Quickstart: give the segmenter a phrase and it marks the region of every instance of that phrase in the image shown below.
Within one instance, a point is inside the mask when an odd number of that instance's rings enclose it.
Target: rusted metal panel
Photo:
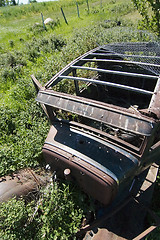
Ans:
[[[57,149],[50,145],[45,144],[43,148],[43,153],[47,163],[50,165],[53,170],[57,169],[57,173],[62,179],[64,176],[64,171],[67,167],[71,170],[72,180],[76,180],[76,181],[80,186],[84,192],[85,192],[99,201],[105,205],[111,203],[116,195],[117,191],[117,184],[114,179],[113,179],[108,175],[106,173],[104,178],[104,173],[100,175],[99,171],[92,166],[93,167],[91,167],[78,159],[74,158],[73,159],[71,154],[67,159],[67,155],[65,151],[61,150],[62,151],[57,151]]]
[[[118,147],[113,146],[106,141],[101,140],[84,132],[81,131],[77,128],[72,128],[72,125],[68,125],[64,123],[57,123],[53,126],[52,126],[45,142],[47,144],[57,147],[57,150],[62,149],[67,152],[72,154],[73,156],[78,157],[89,163],[99,169],[103,172],[108,174],[117,181],[117,178],[122,179],[126,177],[125,174],[128,175],[128,171],[133,171],[139,163],[135,157]],[[121,171],[119,166],[121,163]],[[115,167],[113,164],[114,161]]]
[[[39,189],[40,186],[46,185],[50,178],[49,175],[43,175],[41,171],[41,175],[38,174],[34,171],[30,169],[25,169],[11,175],[0,178],[0,202],[3,202],[8,200],[13,197],[17,197],[18,198],[22,196],[23,197],[29,197],[32,195],[30,194],[36,193]]]
[[[156,224],[146,229],[147,227],[144,221],[147,213],[147,211],[152,215],[152,211],[147,207],[149,206],[154,188],[154,186],[158,172],[159,167],[154,163],[149,169],[145,176],[144,174],[139,177],[139,181],[137,184],[137,189],[135,193],[137,199],[131,199],[126,205],[123,201],[124,206],[122,208],[120,207],[118,211],[113,211],[109,214],[99,219],[95,224],[93,223],[88,227],[88,231],[83,239],[86,240],[99,240],[104,239],[111,240],[132,239],[137,240],[142,239],[159,225]]]
[[[137,159],[131,155],[129,156],[126,152],[119,148],[116,148],[106,142],[102,141],[97,141],[97,139],[81,132],[77,129],[71,127],[64,123],[57,123],[51,127],[50,131],[43,147],[43,151],[46,161],[53,169],[57,171],[57,174],[63,176],[63,171],[67,168],[71,169],[71,174],[77,181],[84,191],[88,193],[92,196],[107,205],[110,201],[107,199],[113,199],[113,192],[115,195],[115,185],[120,183],[124,181],[129,177],[133,175],[136,170],[138,163]],[[110,193],[108,189],[112,189]],[[84,174],[80,174],[82,171]],[[89,179],[85,180],[87,179],[89,175]],[[87,183],[85,186],[85,182]]]
[[[68,168],[71,170],[71,174],[74,180],[75,179],[85,192],[89,193],[90,195],[98,200],[104,204],[108,204],[116,196],[117,188],[119,183],[117,178],[115,174],[110,170],[105,168],[105,167],[88,156],[83,152],[80,151],[80,148],[84,148],[86,144],[84,137],[83,139],[73,132],[60,125],[56,127],[52,126],[49,133],[42,150],[47,163],[51,166],[51,168],[57,171],[57,174],[63,178],[64,170]],[[60,127],[63,130],[60,133]],[[72,146],[74,142],[75,147]]]
[[[102,104],[96,101],[94,102],[95,101],[88,99],[86,102],[86,99],[81,97],[75,96],[71,96],[67,94],[58,93],[54,91],[48,90],[44,91],[40,91],[37,96],[36,100],[41,103],[47,105],[67,111],[77,114],[81,116],[96,120],[100,122],[109,124],[109,125],[129,131],[134,133],[146,135],[144,136],[150,136],[152,130],[154,126],[154,121],[143,117],[138,118],[133,110],[130,114],[126,112],[120,112],[120,109],[112,108],[107,106],[107,104]]]
[[[96,230],[92,230],[88,232],[85,236],[84,240],[103,240],[101,239],[106,240],[126,240],[126,238],[120,237],[104,228],[97,228]]]

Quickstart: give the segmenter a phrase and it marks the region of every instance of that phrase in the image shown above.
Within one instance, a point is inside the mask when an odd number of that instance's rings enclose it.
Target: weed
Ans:
[[[9,43],[12,49],[14,46],[14,41],[12,40],[10,40]]]
[[[60,25],[60,21],[58,17],[56,20],[53,20],[48,23],[48,25],[52,30],[56,28],[55,27],[61,26]]]
[[[59,183],[55,182],[48,185],[41,193],[40,198],[38,202],[34,201],[26,204],[23,199],[18,200],[18,201],[14,198],[8,201],[8,203],[0,203],[0,236],[7,240],[10,239],[16,240],[19,239],[49,239],[47,240],[56,239],[76,239],[75,234],[80,226],[82,219],[87,212],[93,210],[93,204],[91,200],[76,186],[70,183],[65,183],[61,182]]]
[[[40,24],[39,23],[35,23],[32,27],[29,28],[29,31],[33,32],[34,35],[39,34],[45,31],[44,27]]]

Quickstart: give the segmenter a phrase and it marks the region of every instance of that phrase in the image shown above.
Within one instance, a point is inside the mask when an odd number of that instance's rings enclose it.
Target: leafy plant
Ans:
[[[41,193],[38,201],[32,201],[31,203],[27,203],[22,199],[17,200],[14,198],[5,203],[0,203],[0,239],[1,237],[5,240],[12,239],[12,240],[23,239],[36,239],[38,240],[45,239],[49,240],[54,239],[76,239],[75,235],[81,224],[82,219],[86,213],[93,210],[93,204],[91,200],[74,184],[67,182],[66,183],[60,182],[51,182]]]
[[[23,199],[18,200],[18,201],[14,198],[5,203],[5,202],[0,204],[0,238],[6,240],[13,239],[11,240],[22,239],[32,239],[36,225],[37,223],[32,224],[32,226],[26,226],[27,220],[31,215],[33,210],[33,203],[27,205],[26,207],[25,202]]]
[[[146,28],[146,29],[153,30],[151,31],[156,32],[160,37],[160,5],[159,0],[132,0],[132,1],[141,15],[142,17],[142,26]]]

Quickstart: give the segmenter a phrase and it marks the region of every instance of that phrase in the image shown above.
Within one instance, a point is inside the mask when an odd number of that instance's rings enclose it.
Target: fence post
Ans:
[[[79,8],[78,3],[76,1],[77,11],[78,16],[80,19]]]
[[[61,6],[61,11],[64,18],[66,24],[68,25],[68,23],[63,10]]]
[[[89,5],[88,0],[86,0],[87,4],[88,12],[89,14]]]
[[[45,27],[43,15],[41,12],[42,21],[44,30],[45,29],[46,31],[46,25]]]
[[[102,10],[102,0],[100,0],[100,7]]]

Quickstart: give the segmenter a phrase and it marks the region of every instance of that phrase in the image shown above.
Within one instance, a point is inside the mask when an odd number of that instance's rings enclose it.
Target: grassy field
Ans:
[[[41,23],[41,11],[43,14],[45,19],[49,17],[55,19],[59,18],[61,26],[55,30],[54,28],[54,33],[61,34],[63,28],[63,35],[68,36],[73,33],[73,29],[78,28],[84,27],[89,25],[93,22],[104,20],[118,20],[122,18],[128,14],[126,13],[131,13],[134,9],[132,4],[130,0],[126,2],[122,0],[114,1],[102,1],[102,9],[99,1],[89,1],[89,15],[87,6],[86,1],[82,0],[77,1],[79,4],[79,8],[80,18],[78,18],[77,10],[76,6],[75,1],[68,0],[66,4],[64,1],[41,3],[34,3],[30,5],[17,6],[13,7],[11,12],[8,7],[4,8],[0,8],[0,12],[1,32],[0,41],[8,47],[8,41],[5,40],[11,40],[18,44],[15,46],[19,48],[19,39],[23,38],[27,40],[30,37],[27,31],[28,28],[36,23]],[[60,8],[63,8],[66,18],[69,24],[66,27]],[[130,17],[128,15],[128,19],[126,19],[127,25]]]
[[[60,0],[55,2],[35,3],[27,5],[4,7],[0,8],[0,100],[0,164],[0,176],[1,176],[26,167],[43,167],[43,160],[41,154],[41,149],[48,132],[49,127],[49,123],[40,106],[35,103],[35,91],[30,76],[33,73],[42,84],[46,82],[65,65],[83,53],[99,45],[111,42],[132,41],[136,41],[141,40],[142,36],[137,29],[140,16],[135,10],[131,0],[89,0],[89,10],[85,0],[77,0],[79,8],[80,17],[78,17],[76,4],[74,0]],[[59,187],[59,189],[52,189],[45,195],[48,197],[45,203],[41,208],[41,212],[49,211],[46,219],[45,215],[35,216],[35,220],[32,224],[17,231],[18,227],[24,223],[35,207],[34,202],[26,207],[24,200],[15,202],[15,199],[11,200],[8,205],[6,203],[0,206],[0,239],[72,239],[80,224],[81,216],[85,214],[86,208],[92,208],[92,203],[89,207],[79,203],[75,189],[63,183]],[[53,221],[53,216],[54,208],[51,208],[49,202],[52,197],[50,193],[58,192],[59,199],[57,199],[57,203],[66,206],[64,195],[66,192],[69,202],[68,207],[68,211],[73,211],[73,216],[65,220],[70,223],[63,228],[63,219],[59,216],[67,214],[65,210],[56,215],[60,227],[54,225],[54,231],[47,218]],[[48,24],[45,31],[42,25],[41,12],[46,20],[49,16],[55,22],[49,25]],[[62,7],[68,22],[66,25],[61,12]],[[153,203],[157,212],[160,211],[156,199]],[[17,214],[18,218],[13,217],[15,209],[14,204],[18,210]],[[33,229],[38,229],[33,236],[31,233]],[[85,196],[82,193],[78,195],[84,200]],[[119,20],[120,26],[116,25]]]

